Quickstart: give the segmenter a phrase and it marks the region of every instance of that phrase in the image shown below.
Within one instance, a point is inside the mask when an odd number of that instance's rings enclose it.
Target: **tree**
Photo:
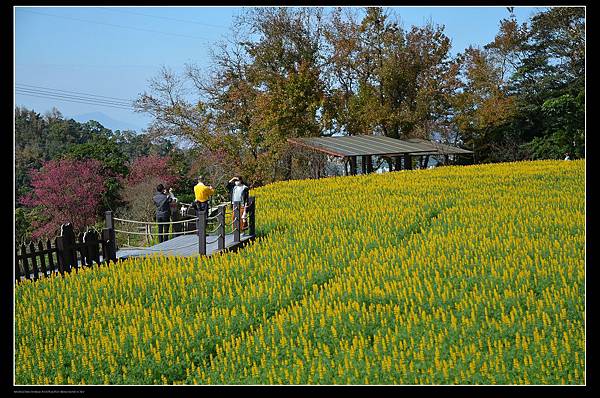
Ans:
[[[127,159],[126,155],[122,152],[121,148],[111,135],[110,129],[106,132],[98,132],[93,135],[83,143],[71,145],[62,157],[70,159],[84,160],[87,159],[94,159],[100,161],[103,167],[100,172],[103,177],[105,184],[102,197],[102,205],[98,212],[103,212],[107,210],[114,210],[123,204],[120,192],[122,187],[120,179],[128,174]],[[98,124],[92,124],[91,126],[98,126]]]
[[[83,160],[61,159],[45,162],[40,170],[31,170],[31,184],[34,190],[20,200],[23,205],[31,207],[40,207],[46,217],[46,220],[34,222],[35,231],[31,234],[33,238],[47,237],[55,237],[62,223],[71,223],[76,231],[83,232],[85,228],[95,224],[101,204],[101,199],[105,189],[104,179],[101,173],[103,165],[98,161],[93,159]]]
[[[163,157],[156,155],[151,155],[138,158],[129,166],[129,173],[125,180],[125,186],[134,186],[152,177],[155,177],[161,180],[161,183],[167,187],[171,187],[176,184],[179,176],[169,163],[170,159],[167,157]]]
[[[45,137],[47,137],[47,131],[48,125],[43,116],[33,110],[29,110],[21,107],[15,107],[15,183],[17,206],[19,206],[18,199],[31,190],[29,170],[33,168],[38,170],[45,159],[46,161],[45,148]]]
[[[163,184],[166,189],[171,188],[177,185],[179,180],[179,176],[172,163],[170,158],[156,155],[148,155],[148,156],[137,158],[129,167],[129,175],[121,181],[124,187],[122,195],[125,203],[119,210],[120,214],[127,218],[139,221],[154,221],[156,209],[154,204],[152,198],[156,191],[157,184]]]
[[[334,13],[325,33],[328,45],[328,72],[332,85],[330,90],[336,130],[350,134],[380,134],[395,138],[416,136],[426,138],[450,123],[451,99],[458,87],[458,64],[449,56],[450,40],[443,32],[443,28],[430,23],[423,27],[412,27],[407,33],[378,6],[366,9],[366,15],[359,23],[352,13],[343,14],[340,8]]]
[[[164,67],[159,76],[150,82],[151,93],[144,93],[136,102],[137,110],[155,115],[154,131],[181,136],[190,139],[201,149],[214,152],[219,148],[225,149],[219,173],[238,173],[259,184],[283,178],[289,178],[291,159],[286,137],[318,135],[322,130],[318,115],[323,97],[317,62],[320,19],[321,10],[314,9],[262,8],[250,11],[238,20],[230,42],[220,44],[219,51],[213,54],[215,67],[208,80],[195,65],[188,65],[186,75],[180,78]],[[185,100],[183,95],[187,82],[194,86],[200,99],[194,105]]]
[[[62,157],[74,146],[85,144],[91,140],[110,137],[111,131],[95,121],[89,121],[85,123],[80,123],[73,120],[65,120],[59,110],[54,108],[43,116],[32,110],[18,107],[15,110],[15,170],[17,199],[30,190],[29,170],[33,168],[40,169],[42,162]],[[119,161],[115,160],[114,165]]]
[[[153,202],[152,198],[156,191],[157,185],[164,182],[161,178],[154,176],[150,176],[132,185],[126,185],[123,190],[123,197],[127,204],[127,206],[119,209],[119,211],[125,218],[140,221],[155,221],[156,207]]]
[[[513,89],[519,93],[519,128],[525,132],[527,144],[522,145],[530,158],[548,157],[555,158],[562,158],[565,151],[576,157],[584,157],[585,103],[585,9],[581,7],[552,7],[534,15],[531,20],[531,25],[522,44],[523,57],[513,77]]]
[[[515,97],[510,94],[508,85],[501,66],[488,50],[469,47],[461,57],[464,80],[462,91],[453,98],[455,113],[454,121],[460,130],[462,138],[467,147],[476,153],[478,161],[497,161],[509,158],[517,161],[519,140],[515,145],[510,145],[513,141],[506,140],[506,132],[510,123],[516,112]],[[512,150],[512,154],[507,153]]]

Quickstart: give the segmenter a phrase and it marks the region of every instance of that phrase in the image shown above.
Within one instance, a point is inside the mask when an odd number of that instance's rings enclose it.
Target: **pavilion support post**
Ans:
[[[404,155],[404,168],[407,170],[411,170],[412,168],[412,156],[408,153]]]
[[[394,170],[394,166],[393,159],[392,157],[385,156],[381,158],[387,163],[388,167],[388,171],[390,172]]]
[[[372,173],[373,171],[372,155],[368,155],[362,158],[364,162],[366,159],[366,173]]]
[[[348,159],[350,159],[350,175],[357,175],[357,156],[352,156]]]
[[[367,169],[367,156],[363,155],[362,157],[361,155],[361,168],[362,174],[366,174],[368,172]]]
[[[399,171],[402,170],[402,157],[400,156],[394,156],[394,169],[395,171]],[[391,172],[391,167],[390,170]]]

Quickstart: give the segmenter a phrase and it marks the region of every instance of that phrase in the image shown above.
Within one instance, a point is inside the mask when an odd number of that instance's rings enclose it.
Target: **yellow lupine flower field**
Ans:
[[[222,253],[206,258],[178,258],[156,255],[83,270],[66,276],[19,283],[15,289],[15,384],[585,384],[585,161],[571,161],[538,161],[466,166],[275,183],[252,191],[257,200],[256,217],[258,239],[237,253]]]

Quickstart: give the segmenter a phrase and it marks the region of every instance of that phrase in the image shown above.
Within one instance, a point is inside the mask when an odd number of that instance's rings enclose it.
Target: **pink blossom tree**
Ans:
[[[176,184],[179,177],[175,171],[172,168],[169,162],[169,158],[156,155],[151,155],[137,158],[130,166],[128,175],[124,182],[126,186],[134,186],[150,179],[154,179],[158,178],[166,187],[171,187]]]
[[[121,208],[119,214],[124,217],[140,221],[154,221],[155,211],[156,209],[151,197],[156,193],[156,188],[159,183],[163,184],[167,188],[171,188],[177,184],[179,176],[170,162],[170,158],[156,155],[150,155],[137,158],[129,167],[129,173],[127,177],[122,180],[123,189],[122,195],[127,205],[125,208]]]
[[[105,189],[104,178],[102,172],[102,163],[93,159],[84,160],[62,159],[45,162],[39,171],[34,169],[30,171],[32,191],[19,201],[25,206],[41,208],[46,217],[44,221],[38,221],[33,225],[35,229],[32,234],[32,238],[49,238],[57,235],[61,224],[70,222],[76,231],[82,231],[96,222],[101,204],[101,199]]]

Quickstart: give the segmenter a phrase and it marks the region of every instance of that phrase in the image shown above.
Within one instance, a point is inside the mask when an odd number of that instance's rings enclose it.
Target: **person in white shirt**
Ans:
[[[231,202],[234,207],[241,206],[240,209],[241,220],[240,225],[241,230],[247,229],[247,213],[246,211],[248,203],[249,189],[240,176],[235,176],[228,181],[227,188],[231,197]]]

